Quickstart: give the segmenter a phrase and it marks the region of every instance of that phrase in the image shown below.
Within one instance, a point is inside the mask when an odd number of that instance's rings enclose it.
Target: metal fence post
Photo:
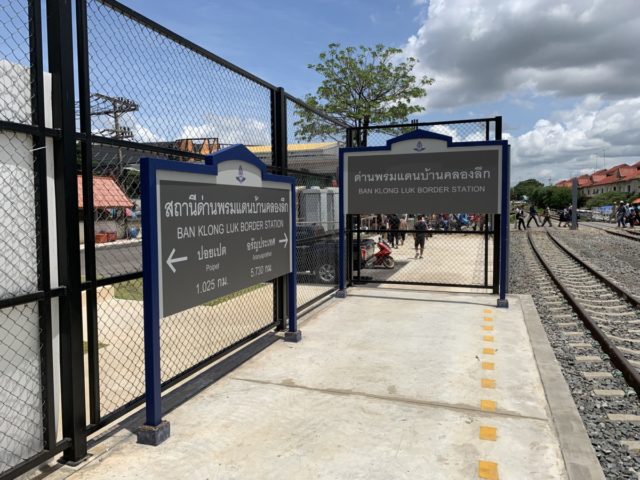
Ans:
[[[501,234],[500,228],[501,222],[501,215],[496,213],[493,217],[492,227],[494,235],[493,256],[493,275],[492,290],[494,294],[499,294],[500,268],[500,256]],[[498,115],[495,119],[495,140],[497,141],[502,140],[502,117]],[[506,215],[509,215],[509,212],[505,212]]]
[[[63,436],[71,439],[71,444],[64,452],[63,461],[74,463],[82,460],[87,453],[86,433],[82,304],[81,299],[81,275],[75,132],[74,72],[72,10],[71,0],[46,0],[49,66],[52,76],[52,118],[54,128],[60,129],[61,137],[54,140],[54,171],[56,190],[59,281],[67,290],[60,300],[60,333]]]
[[[271,97],[272,169],[275,174],[283,175],[286,174],[288,165],[287,152],[288,145],[287,140],[287,122],[286,99],[284,90],[282,87],[271,90]],[[285,323],[287,304],[285,299],[286,293],[285,278],[279,277],[273,281],[274,287],[274,295],[273,299],[274,309],[274,321],[278,322],[277,330],[283,330],[286,328]],[[294,272],[295,273],[296,268],[293,264]]]

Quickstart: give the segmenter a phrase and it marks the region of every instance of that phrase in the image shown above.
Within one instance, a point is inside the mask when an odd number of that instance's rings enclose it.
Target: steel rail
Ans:
[[[640,308],[640,299],[626,289],[616,284],[611,278],[596,270],[596,268],[587,263],[583,260],[574,252],[561,242],[548,231],[547,234],[552,241],[562,250],[583,267],[613,290],[619,295],[636,307]]]
[[[607,233],[629,239],[635,241],[640,241],[640,236],[636,236],[625,233],[621,231],[617,231],[613,230],[607,228],[589,224],[584,223],[583,225],[594,229],[607,232]]]
[[[587,328],[598,342],[603,350],[608,354],[614,366],[620,370],[630,386],[640,395],[640,374],[637,370],[599,327],[596,322],[587,312],[581,304],[555,274],[547,263],[535,244],[530,231],[527,235],[530,246],[534,253],[550,277]]]

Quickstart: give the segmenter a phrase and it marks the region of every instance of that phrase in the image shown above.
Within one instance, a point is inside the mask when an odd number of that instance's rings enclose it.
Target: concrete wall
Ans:
[[[0,472],[40,452],[43,446],[42,431],[42,419],[43,402],[40,378],[41,360],[39,313],[37,302],[0,310],[0,433]],[[38,274],[35,183],[34,170],[33,140],[31,136],[2,130],[0,137],[0,298],[9,298],[38,291]],[[31,85],[29,69],[0,58],[0,105],[9,105],[0,114],[2,120],[19,123],[31,123]],[[50,209],[53,209],[54,189],[52,171],[51,141],[47,145],[48,192]],[[57,303],[53,302],[52,327],[55,340],[53,348],[55,360],[59,357]],[[55,216],[53,212],[49,216],[51,259],[56,260]],[[51,98],[51,76],[45,73],[45,96]],[[57,286],[57,269],[54,264],[51,270],[52,286]],[[49,124],[51,119],[50,102],[46,102],[46,114]],[[54,378],[59,383],[59,369],[54,361]]]

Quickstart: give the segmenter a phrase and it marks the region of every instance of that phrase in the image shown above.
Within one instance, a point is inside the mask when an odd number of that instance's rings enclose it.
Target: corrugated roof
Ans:
[[[94,176],[93,179],[93,208],[113,208],[117,207],[130,208],[134,205],[131,201],[113,179],[109,177]],[[84,209],[82,186],[82,177],[77,175],[78,201],[79,209]]]
[[[318,150],[324,150],[337,147],[337,142],[320,142],[316,143],[296,144],[289,144],[287,148],[288,152],[296,152]],[[271,145],[257,145],[255,146],[250,146],[246,147],[254,154],[263,153],[270,153],[272,148]]]

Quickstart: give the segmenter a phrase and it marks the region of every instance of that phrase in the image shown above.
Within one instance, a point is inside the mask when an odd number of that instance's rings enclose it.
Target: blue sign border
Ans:
[[[433,139],[447,142],[447,148],[457,148],[491,146],[502,146],[502,154],[500,222],[500,258],[499,281],[499,295],[498,306],[508,306],[506,300],[508,268],[509,233],[510,169],[510,147],[507,140],[464,142],[454,142],[452,137],[421,129],[417,129],[386,141],[386,146],[340,148],[339,153],[339,168],[338,175],[340,193],[339,216],[339,286],[340,296],[345,296],[346,286],[346,261],[345,242],[346,238],[345,213],[344,178],[344,154],[354,152],[391,151],[392,145],[396,143],[411,140]]]
[[[296,263],[296,180],[292,177],[272,174],[268,172],[264,163],[243,145],[236,144],[205,157],[205,164],[199,164],[145,157],[140,159],[142,209],[143,293],[145,361],[145,375],[146,425],[156,427],[162,422],[161,401],[160,349],[160,324],[159,309],[160,301],[158,259],[159,253],[158,249],[157,194],[156,187],[158,170],[164,171],[217,176],[220,164],[230,161],[243,161],[260,169],[262,181],[290,184],[291,194],[291,237],[290,241],[292,270],[287,276],[289,332],[297,332]]]

